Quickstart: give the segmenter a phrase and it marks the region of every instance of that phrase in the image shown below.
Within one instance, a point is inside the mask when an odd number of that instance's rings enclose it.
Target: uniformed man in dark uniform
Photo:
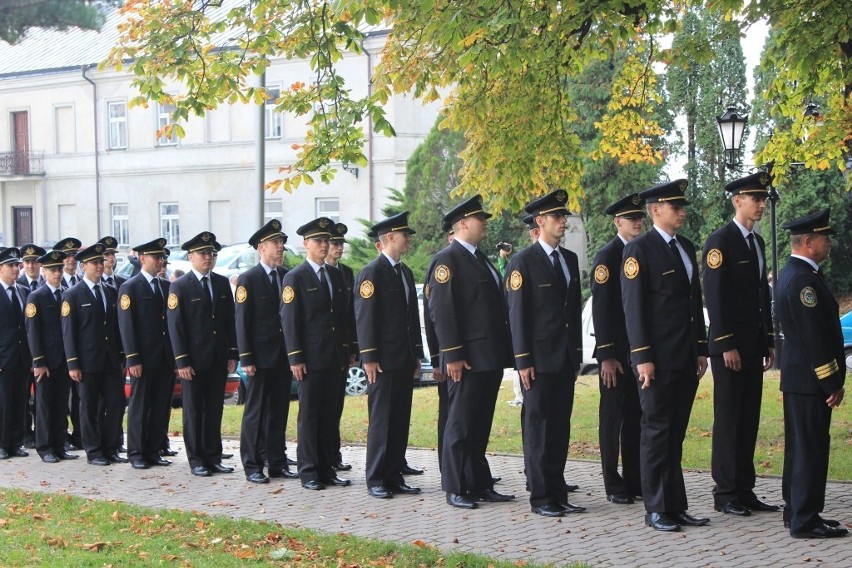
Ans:
[[[683,225],[687,201],[684,195],[687,180],[676,180],[640,192],[654,225],[647,233],[632,240],[625,247],[621,278],[623,302],[630,348],[630,358],[641,387],[639,395],[643,413],[640,449],[640,463],[643,499],[646,510],[645,523],[656,530],[671,532],[680,530],[682,525],[703,526],[710,520],[689,515],[681,463],[682,447],[698,383],[707,369],[707,347],[699,275],[694,244],[676,232]]]
[[[287,273],[283,283],[281,317],[285,335],[289,361],[294,379],[299,381],[298,441],[297,458],[299,475],[303,488],[311,490],[323,490],[327,485],[350,486],[352,481],[338,478],[333,467],[336,459],[335,430],[340,373],[344,371],[350,359],[351,315],[347,310],[346,292],[340,271],[326,266],[325,262],[334,221],[325,217],[320,217],[300,227],[296,233],[302,236],[307,255],[305,262]]]
[[[238,355],[236,336],[234,303],[228,279],[211,271],[214,264],[213,255],[217,245],[215,234],[205,231],[182,244],[181,248],[187,251],[192,270],[171,284],[167,304],[167,322],[178,374],[181,379],[182,391],[184,439],[192,475],[206,478],[213,473],[232,473],[233,468],[222,465],[221,425],[225,385],[228,374],[235,371]]]
[[[31,374],[30,369],[31,356],[29,351],[24,320],[24,309],[29,291],[16,283],[20,274],[20,250],[14,247],[0,249],[0,287],[4,296],[0,301],[0,347],[0,459],[6,459],[10,457],[25,457],[29,454],[22,447],[24,435],[27,392]]]
[[[264,473],[264,466],[268,463],[270,477],[297,478],[287,465],[283,440],[289,411],[289,400],[292,378],[286,356],[285,338],[279,315],[281,299],[282,280],[287,271],[282,268],[284,247],[287,238],[278,219],[272,219],[250,237],[249,243],[258,250],[259,263],[239,276],[235,295],[236,303],[236,332],[242,367],[248,377],[240,440],[240,454],[247,481],[254,483],[266,483],[270,480]]]
[[[63,292],[75,284],[82,278],[79,274],[79,266],[75,256],[82,245],[80,240],[73,237],[60,238],[52,249],[61,251],[66,254],[64,262],[61,286]],[[83,448],[79,412],[80,406],[79,387],[78,382],[72,381],[68,407],[68,414],[71,425],[71,432],[66,435],[66,450],[78,450]]]
[[[484,254],[476,248],[486,237],[489,214],[484,211],[480,195],[476,195],[455,207],[445,215],[444,221],[454,229],[454,242],[434,256],[435,267],[428,284],[430,292],[429,307],[441,353],[441,366],[448,376],[448,415],[442,450],[442,485],[448,504],[465,509],[477,508],[476,500],[495,502],[511,500],[514,495],[502,495],[494,491],[492,475],[485,456],[499,388],[504,368],[511,366],[508,315],[500,275]]]
[[[329,242],[329,252],[326,258],[326,265],[341,270],[348,303],[346,310],[351,313],[351,317],[354,322],[354,274],[352,269],[339,261],[343,254],[345,242],[345,235],[348,231],[348,227],[342,223],[336,223],[330,231],[331,235]],[[340,422],[344,408],[345,390],[348,377],[348,368],[341,374],[340,385],[340,393],[337,408],[337,418],[336,427],[334,431],[336,448],[334,468],[338,471],[351,471],[352,465],[342,461],[340,433]],[[358,344],[355,327],[351,328],[351,336],[348,342],[350,349],[350,366],[357,360],[358,350]]]
[[[382,245],[382,252],[360,272],[356,282],[355,311],[361,358],[368,381],[368,400],[369,422],[367,436],[366,478],[369,495],[379,498],[390,498],[394,493],[419,494],[421,489],[406,484],[401,473],[405,460],[413,392],[413,374],[419,370],[422,351],[418,305],[413,274],[400,258],[410,249],[411,235],[416,232],[408,225],[408,211],[383,220],[372,226],[371,231],[378,236]]]
[[[21,259],[23,266],[22,273],[17,281],[19,285],[32,292],[45,282],[40,271],[40,264],[37,259],[46,253],[45,249],[33,244],[25,244],[20,247]],[[34,426],[36,421],[36,403],[34,391],[35,378],[32,374],[26,391],[27,395],[25,414],[24,446],[28,448],[35,448]]]
[[[119,456],[116,435],[122,421],[125,400],[123,363],[124,359],[117,319],[117,290],[102,284],[104,244],[97,243],[76,253],[76,260],[81,263],[84,275],[79,282],[64,292],[61,310],[63,339],[70,377],[79,384],[82,440],[89,464],[103,466],[113,463],[127,463],[127,459]]]
[[[142,269],[139,274],[120,285],[118,318],[126,359],[126,369],[131,378],[131,392],[128,404],[127,436],[128,458],[133,469],[147,469],[151,466],[167,466],[172,463],[160,456],[164,428],[168,425],[171,399],[175,381],[175,366],[166,318],[166,301],[169,291],[169,283],[157,276],[164,261],[165,239],[159,238],[132,248],[139,257]]]
[[[530,493],[531,511],[542,516],[559,517],[566,513],[581,512],[584,508],[568,503],[564,471],[568,451],[575,380],[582,356],[580,276],[577,255],[559,245],[566,228],[568,212],[566,207],[567,193],[563,190],[557,190],[528,204],[524,210],[535,217],[540,233],[537,242],[517,252],[507,265],[506,294],[515,363],[522,384],[524,424],[523,438],[525,467]]]
[[[645,203],[635,192],[615,202],[606,209],[605,214],[613,216],[617,235],[601,249],[594,258],[590,285],[592,294],[592,312],[596,345],[594,355],[598,362],[600,371],[599,438],[604,486],[609,501],[615,504],[633,504],[634,497],[642,494],[639,453],[641,408],[638,395],[638,386],[630,364],[628,339],[622,300],[620,277],[623,251],[627,243],[642,234],[642,227],[645,216]],[[621,454],[622,472],[617,469]]]
[[[104,273],[102,277],[103,282],[108,285],[114,287],[117,291],[126,280],[125,278],[113,274],[116,264],[116,253],[118,249],[118,242],[116,238],[111,236],[106,236],[97,241],[105,245],[104,260]]]
[[[38,258],[44,274],[44,283],[29,295],[25,312],[27,335],[32,356],[32,365],[36,383],[35,388],[36,406],[35,448],[44,463],[57,463],[61,460],[78,459],[77,455],[69,454],[65,448],[65,432],[67,421],[68,400],[71,382],[65,357],[60,313],[62,301],[61,296],[61,282],[66,253],[54,250]]]
[[[819,264],[828,258],[832,246],[829,208],[786,223],[783,227],[791,232],[791,256],[779,275],[777,286],[777,312],[785,337],[781,363],[781,390],[783,394],[785,434],[785,455],[783,482],[786,521],[794,538],[829,538],[846,536],[848,530],[835,521],[824,519],[819,515],[823,512],[830,446],[830,423],[833,409],[843,402],[846,369],[842,333],[838,316],[838,305],[824,280]]]
[[[709,351],[712,363],[714,390],[714,414],[712,448],[712,470],[715,486],[713,491],[715,510],[746,517],[753,511],[777,511],[779,507],[763,503],[754,493],[755,479],[754,456],[759,424],[763,385],[763,372],[771,367],[774,361],[774,336],[771,321],[770,292],[766,275],[765,246],[763,238],[753,230],[755,225],[762,218],[768,195],[769,176],[764,171],[730,182],[725,188],[730,194],[736,212],[733,220],[710,235],[704,245],[702,266],[704,295],[709,318]]]

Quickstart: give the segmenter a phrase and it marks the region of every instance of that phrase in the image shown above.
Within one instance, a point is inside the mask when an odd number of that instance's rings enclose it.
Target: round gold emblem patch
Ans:
[[[67,317],[71,312],[71,307],[69,302],[65,301],[63,301],[61,309],[61,314],[63,317]]]
[[[428,300],[430,293],[430,288],[428,284],[425,284],[424,287],[424,295]]]
[[[178,298],[176,294],[174,293],[170,293],[169,295],[167,304],[169,309],[172,310],[176,309],[178,306]]]
[[[285,286],[282,292],[282,299],[285,304],[288,304],[292,302],[295,296],[294,290],[290,285]]]
[[[595,267],[594,274],[595,281],[599,284],[604,284],[608,281],[609,277],[609,273],[608,268],[604,265],[600,264]]]
[[[445,265],[440,265],[435,268],[434,276],[437,282],[443,284],[449,281],[451,276],[451,272],[449,268]]]
[[[639,265],[637,259],[634,257],[630,257],[625,260],[623,269],[625,276],[629,279],[634,279],[639,273]]]
[[[125,311],[129,309],[131,304],[131,300],[128,294],[123,294],[120,299],[120,305],[121,309]]]
[[[361,297],[365,299],[369,299],[374,293],[374,286],[372,282],[368,280],[364,280],[361,284],[359,288],[359,293]]]
[[[722,252],[718,249],[714,248],[707,252],[706,260],[708,267],[712,269],[716,269],[720,267],[723,263],[723,256]]]
[[[25,312],[26,317],[31,318],[35,317],[37,313],[37,309],[36,305],[32,303],[28,303],[26,307]]]
[[[519,290],[522,286],[523,282],[523,278],[521,274],[518,270],[513,270],[509,278],[509,285],[511,290],[515,291]]]
[[[803,304],[807,307],[812,308],[817,305],[817,295],[815,289],[807,285],[800,293],[800,299]]]
[[[241,285],[237,287],[235,294],[235,298],[237,303],[242,303],[246,301],[247,295],[247,289]]]

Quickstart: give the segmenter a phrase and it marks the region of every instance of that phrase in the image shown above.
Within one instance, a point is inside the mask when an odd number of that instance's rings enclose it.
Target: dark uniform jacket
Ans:
[[[235,295],[236,301],[236,330],[240,361],[243,366],[254,365],[259,368],[273,368],[287,354],[282,324],[279,314],[281,301],[281,296],[274,287],[263,265],[258,264],[239,276]],[[280,290],[282,277],[288,272],[282,268],[276,268]]]
[[[347,305],[346,310],[348,321],[353,322],[349,330],[349,337],[347,341],[349,348],[349,353],[357,358],[359,353],[359,345],[357,335],[357,326],[353,324],[355,320],[354,303],[354,290],[355,278],[353,270],[348,266],[338,261],[336,268],[341,271],[346,295]]]
[[[778,299],[777,314],[783,330],[785,339],[781,362],[781,390],[788,393],[805,394],[831,394],[844,386],[846,370],[842,332],[838,316],[838,305],[822,278],[808,262],[791,256],[778,279]]]
[[[621,275],[622,297],[631,352],[630,357],[632,366],[653,361],[657,370],[682,371],[695,368],[697,357],[708,355],[699,275],[694,246],[685,236],[678,235],[677,238],[692,265],[693,277],[690,282],[680,255],[676,256],[656,229],[652,228],[646,233],[632,240],[625,246],[623,266]]]
[[[620,237],[617,235],[598,252],[593,261],[593,269],[590,286],[592,294],[592,317],[596,344],[593,356],[600,362],[609,359],[616,359],[624,364],[629,364],[629,344],[622,300],[621,282],[620,278],[624,245]]]
[[[81,370],[85,373],[98,373],[110,369],[121,368],[124,358],[117,318],[117,291],[110,286],[101,284],[100,289],[106,301],[106,312],[97,304],[96,296],[82,278],[78,283],[62,293],[63,302],[61,310],[64,346],[69,370]]]
[[[121,289],[119,288],[128,280],[125,278],[114,274],[112,275],[113,283],[113,287],[117,290]],[[111,285],[105,280],[109,277],[103,274],[102,281],[107,286]]]
[[[209,273],[211,289],[215,304],[211,304],[205,297],[201,282],[192,270],[171,284],[167,304],[167,322],[177,369],[191,366],[195,369],[207,370],[215,365],[225,367],[228,360],[238,360],[238,354],[235,325],[235,312],[233,296],[227,278],[214,272]]]
[[[144,369],[157,369],[174,366],[174,357],[169,336],[166,315],[166,299],[169,294],[169,282],[159,277],[154,278],[162,292],[161,296],[155,294],[144,275],[140,273],[123,283],[119,290],[119,307],[118,318],[125,354],[127,367],[142,364]]]
[[[58,368],[65,363],[65,358],[60,313],[61,301],[57,301],[49,286],[45,285],[28,295],[26,314],[26,326],[33,367],[46,367],[54,369]]]
[[[428,266],[425,275],[423,293],[423,320],[425,334],[430,357],[430,365],[435,369],[439,368],[440,362],[440,350],[437,335],[431,317],[429,305],[429,300],[430,290],[428,284],[435,266],[435,262],[434,257]]]
[[[557,248],[565,261],[570,277],[567,288],[554,279],[559,278],[551,259],[540,244],[536,242],[518,252],[508,264],[505,286],[512,332],[515,366],[518,370],[533,367],[537,373],[555,373],[563,371],[567,368],[575,371],[579,369],[582,359],[581,308],[580,278],[577,255],[561,246]]]
[[[21,274],[17,281],[19,285],[31,292],[33,291],[31,287],[30,281],[29,277],[25,274]],[[40,276],[37,281],[38,283],[38,288],[42,287],[45,283],[44,278]]]
[[[430,313],[441,350],[442,365],[466,359],[472,372],[501,370],[513,366],[506,302],[502,290],[502,281],[495,282],[495,275],[500,276],[489,261],[478,259],[456,240],[434,256],[434,269],[428,284]]]
[[[307,261],[285,274],[282,298],[281,315],[290,365],[306,364],[308,371],[341,369],[346,366],[351,348],[349,341],[353,324],[351,313],[347,314],[347,299],[341,272],[328,266],[326,272],[334,291],[333,300],[323,288],[312,266]]]
[[[31,360],[24,320],[24,313],[28,295],[28,289],[22,286],[14,286],[17,291],[20,310],[20,314],[14,314],[12,305],[7,294],[5,284],[0,283],[0,292],[2,296],[0,300],[0,347],[0,371],[19,365],[28,367]]]
[[[774,346],[774,336],[771,321],[770,293],[767,280],[765,262],[762,270],[754,266],[747,242],[738,226],[733,221],[710,234],[704,246],[702,267],[703,275],[703,289],[710,322],[708,350],[711,355],[720,356],[726,351],[737,349],[742,358],[767,357],[769,348]],[[765,259],[765,244],[763,238],[755,233],[755,240],[759,256]]]
[[[400,263],[402,275],[407,285],[407,295],[401,279],[385,255],[381,254],[365,266],[359,274],[356,282],[358,291],[355,301],[356,324],[362,363],[378,362],[384,371],[413,370],[416,361],[423,357],[418,305],[413,274],[407,265]]]

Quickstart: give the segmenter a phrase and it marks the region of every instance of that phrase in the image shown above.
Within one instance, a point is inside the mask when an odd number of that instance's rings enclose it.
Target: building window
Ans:
[[[112,233],[118,241],[119,246],[129,246],[128,204],[111,204],[111,215]]]
[[[125,101],[108,102],[109,149],[127,149],[127,107]]]
[[[264,205],[264,224],[274,219],[278,219],[280,222],[283,218],[283,199],[266,199]]]
[[[280,87],[267,87],[267,93],[269,97],[266,101],[265,108],[265,139],[279,139],[282,137],[283,123],[283,117],[281,113],[276,111],[276,102],[280,95]]]
[[[71,105],[54,106],[55,140],[55,150],[57,154],[70,154],[76,152],[76,145],[75,122],[74,107]]]
[[[172,246],[180,244],[179,220],[179,205],[176,203],[160,203],[160,232],[167,241],[167,245]]]
[[[158,110],[158,131],[172,123],[171,115],[175,110],[175,105],[170,103],[164,104],[159,102],[157,106]],[[177,144],[177,136],[173,131],[171,137],[161,136],[158,139],[158,146],[171,146]]]
[[[339,198],[316,198],[316,216],[319,217],[323,216],[329,218],[336,223],[339,222],[340,217],[339,204]]]

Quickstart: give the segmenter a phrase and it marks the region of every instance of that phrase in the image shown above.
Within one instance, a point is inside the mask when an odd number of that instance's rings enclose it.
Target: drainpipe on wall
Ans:
[[[257,187],[256,189],[259,200],[258,213],[258,228],[264,225],[265,194],[264,186],[265,184],[265,109],[266,103],[264,100],[258,107],[257,129],[256,136],[255,173]],[[260,75],[258,79],[258,86],[265,89],[266,83],[266,74],[264,70]]]
[[[101,218],[100,203],[100,183],[99,160],[99,146],[98,123],[97,118],[98,114],[97,95],[97,84],[89,78],[86,73],[89,68],[94,67],[93,65],[82,65],[82,77],[93,86],[93,117],[95,153],[95,191],[96,213],[96,239],[101,232],[100,223]]]
[[[367,122],[368,152],[367,158],[368,162],[368,219],[375,219],[373,210],[374,204],[374,175],[373,152],[373,123],[370,115],[368,115]],[[368,97],[373,95],[373,82],[372,60],[371,53],[363,46],[363,50],[367,57],[368,85]]]

